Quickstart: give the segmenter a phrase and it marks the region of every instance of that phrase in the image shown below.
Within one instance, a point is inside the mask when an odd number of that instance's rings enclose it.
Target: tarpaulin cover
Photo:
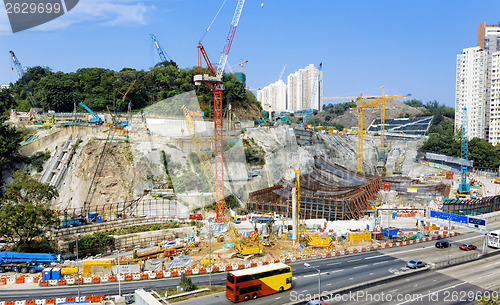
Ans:
[[[172,260],[166,259],[165,260],[165,269],[169,269],[185,267],[191,266],[191,260],[189,256],[179,256],[177,257],[172,257]]]
[[[160,258],[156,258],[158,259],[150,259],[145,261],[143,267],[143,271],[154,271],[152,272],[160,271],[163,269],[163,265],[164,259]]]

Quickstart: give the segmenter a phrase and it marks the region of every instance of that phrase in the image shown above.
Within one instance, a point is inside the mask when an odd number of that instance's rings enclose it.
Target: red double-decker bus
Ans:
[[[245,300],[254,299],[262,296],[284,291],[292,288],[292,270],[290,266],[282,263],[261,266],[228,272],[226,282],[226,297],[233,302],[239,302]]]

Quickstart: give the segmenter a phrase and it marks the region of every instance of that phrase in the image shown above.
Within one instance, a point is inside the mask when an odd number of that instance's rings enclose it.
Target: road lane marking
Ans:
[[[276,297],[275,299],[277,300],[281,298],[282,297]]]
[[[328,283],[327,286],[330,286],[331,284],[332,283]]]
[[[416,298],[411,299],[397,304],[395,305],[401,305],[406,303],[413,302],[416,300],[421,300],[426,298],[427,296],[432,295],[436,295],[438,292],[450,289],[451,288],[455,288],[459,286],[468,283],[466,282],[462,282],[462,283],[450,286],[433,292],[429,292],[428,294],[422,295],[419,294]]]
[[[375,273],[371,273],[368,275],[373,275]]]
[[[335,262],[337,263],[333,263],[327,264],[327,266],[338,265],[336,264],[341,264],[341,262]]]
[[[388,256],[386,255],[378,255],[376,256],[372,256],[364,258],[365,259],[369,259],[381,257]]]
[[[344,271],[344,269],[339,269],[341,270],[333,270],[328,272],[328,273],[332,273]]]
[[[307,290],[304,290],[300,292],[304,293],[302,292],[307,292]]]
[[[354,269],[366,267],[369,265],[363,265],[361,266],[357,266],[352,269]]]
[[[348,280],[353,280],[355,278],[352,277]]]
[[[385,261],[379,262],[376,263],[373,263],[373,265],[375,265],[383,263],[389,262],[389,260]]]
[[[349,260],[348,262],[352,262],[359,261],[362,259],[357,259],[353,260]]]
[[[302,276],[304,277],[308,277],[317,276],[317,274],[311,274],[307,275]]]

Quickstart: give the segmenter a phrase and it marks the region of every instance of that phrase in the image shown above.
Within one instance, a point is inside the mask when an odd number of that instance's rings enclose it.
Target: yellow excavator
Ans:
[[[298,240],[302,239],[302,241],[306,243],[307,246],[312,247],[323,247],[321,248],[332,247],[333,240],[330,236],[325,237],[321,237],[317,234],[313,234],[308,232],[303,219],[299,219],[299,223],[298,231],[300,239]],[[297,199],[298,207],[297,212],[300,218],[300,170],[295,170],[296,176],[296,183]]]
[[[254,235],[244,236],[239,233],[236,228],[233,219],[225,202],[224,198],[218,198],[215,185],[215,179],[211,163],[207,152],[203,147],[201,138],[196,129],[196,126],[191,116],[190,111],[184,104],[181,108],[185,116],[187,128],[195,146],[197,155],[199,159],[208,182],[215,199],[215,201],[221,203],[216,206],[222,211],[219,211],[222,216],[222,220],[225,224],[231,240],[234,244],[234,248],[238,256],[242,256],[262,254],[263,250],[263,246],[259,238],[258,232],[255,227]]]

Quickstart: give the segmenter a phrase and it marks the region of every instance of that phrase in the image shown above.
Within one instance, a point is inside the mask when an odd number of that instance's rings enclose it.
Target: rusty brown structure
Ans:
[[[495,196],[465,200],[449,200],[443,203],[442,211],[448,212],[453,214],[462,215],[478,215],[486,213],[495,212],[500,210],[500,195]]]
[[[366,215],[377,198],[382,185],[382,179],[373,176],[361,175],[336,164],[331,163],[321,157],[315,157],[314,166],[312,172],[300,176],[300,214],[303,219],[322,218],[331,221],[340,220],[359,219]],[[283,183],[250,193],[246,206],[246,211],[261,213],[274,212],[288,217],[292,217],[292,195],[291,190],[294,185],[294,181],[283,181]]]

